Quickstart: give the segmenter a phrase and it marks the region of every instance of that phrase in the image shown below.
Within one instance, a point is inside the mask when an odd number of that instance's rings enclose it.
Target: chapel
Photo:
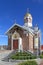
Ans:
[[[33,23],[32,19],[33,19],[32,15],[28,12],[24,15],[24,25],[22,26],[18,24],[16,24],[16,23],[11,26],[6,32],[5,34],[8,36],[8,48],[9,50],[13,50],[24,51],[24,50],[27,51],[34,53],[37,53],[38,52],[39,54],[40,50],[40,30],[38,26],[37,27],[37,23],[33,28],[32,21]]]

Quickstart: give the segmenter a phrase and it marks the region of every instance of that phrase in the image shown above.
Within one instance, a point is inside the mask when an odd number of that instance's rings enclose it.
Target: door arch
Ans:
[[[18,51],[23,50],[22,39],[23,38],[21,38],[19,33],[15,31],[13,35],[12,34],[12,38],[11,49],[14,50],[18,49]]]
[[[12,50],[14,50],[18,49],[19,45],[18,47],[19,43],[18,45],[18,40],[20,36],[18,32],[16,31],[15,31],[12,36],[12,41],[11,46]]]

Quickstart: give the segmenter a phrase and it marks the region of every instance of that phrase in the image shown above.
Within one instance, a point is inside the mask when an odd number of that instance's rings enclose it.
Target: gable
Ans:
[[[15,24],[11,26],[5,33],[6,34],[10,33],[17,29],[23,29],[22,26],[18,25],[19,24]]]
[[[34,34],[34,30],[31,28],[19,25],[20,24],[15,24],[13,25],[4,33],[8,35],[9,33],[13,33],[15,29],[16,30],[23,30],[27,32],[27,33],[31,32],[29,33]]]

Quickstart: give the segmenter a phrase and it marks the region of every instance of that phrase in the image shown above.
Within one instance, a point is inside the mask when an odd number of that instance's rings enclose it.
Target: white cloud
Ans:
[[[42,3],[43,3],[43,0],[32,0],[33,2]]]
[[[4,35],[0,35],[0,37],[9,37],[5,35]]]

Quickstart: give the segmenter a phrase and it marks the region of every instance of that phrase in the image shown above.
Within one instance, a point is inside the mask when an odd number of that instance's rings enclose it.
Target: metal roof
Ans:
[[[25,26],[22,26],[18,24],[14,23],[16,24],[14,24],[4,33],[7,34],[13,27],[17,26],[27,31],[28,32],[32,33],[33,35],[34,31],[32,28],[31,28],[24,25]]]

